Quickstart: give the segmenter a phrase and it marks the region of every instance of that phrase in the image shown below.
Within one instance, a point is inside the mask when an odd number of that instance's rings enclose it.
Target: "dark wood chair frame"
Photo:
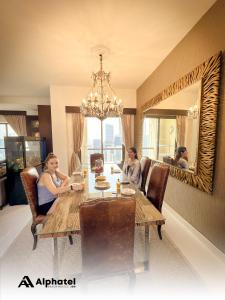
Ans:
[[[32,219],[31,232],[33,236],[34,241],[33,246],[33,250],[35,250],[37,246],[38,239],[37,232],[37,225],[42,224],[43,224],[47,216],[38,214],[37,203],[37,182],[39,178],[39,175],[36,168],[35,167],[31,167],[25,169],[20,173],[21,179],[27,199],[28,203],[29,203],[32,215]],[[71,245],[73,244],[73,240],[71,235],[69,235],[69,241]]]
[[[154,165],[150,176],[149,184],[147,192],[147,197],[157,209],[161,212],[162,210],[162,206],[163,202],[169,174],[169,170],[170,170],[169,166],[164,166]],[[158,237],[159,235],[160,240],[162,240],[161,225],[157,225]]]

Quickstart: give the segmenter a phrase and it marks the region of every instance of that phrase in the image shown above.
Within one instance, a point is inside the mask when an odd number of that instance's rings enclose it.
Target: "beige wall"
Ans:
[[[60,86],[59,86],[51,86],[50,89],[51,114],[52,120],[52,132],[53,146],[53,150],[57,155],[59,157],[61,169],[63,172],[68,173],[68,164],[67,133],[67,128],[66,119],[65,106],[80,106],[82,99],[86,96],[89,91],[89,87]],[[124,107],[132,108],[136,108],[136,94],[135,90],[129,89],[116,89],[117,96],[121,98],[123,102]]]
[[[198,190],[173,178],[169,178],[168,184],[165,197],[166,202],[205,236],[220,249],[225,253],[225,95],[224,91],[225,85],[225,72],[223,67],[221,84],[217,142],[214,191],[213,195],[209,195]],[[224,52],[225,48],[225,0],[218,0],[215,4],[186,36],[174,49],[154,72],[151,74],[137,91],[137,108],[156,95],[171,84],[200,64],[205,60],[216,53],[221,50]],[[138,140],[137,133],[134,140]],[[225,56],[223,53],[223,62]]]

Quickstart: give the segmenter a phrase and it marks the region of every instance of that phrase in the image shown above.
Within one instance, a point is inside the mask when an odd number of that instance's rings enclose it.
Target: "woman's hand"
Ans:
[[[58,170],[57,169],[56,176],[60,178],[62,182],[60,186],[63,187],[65,187],[69,185],[70,177],[69,177]]]
[[[62,181],[61,186],[62,187],[68,186],[69,184],[70,178],[68,177]]]

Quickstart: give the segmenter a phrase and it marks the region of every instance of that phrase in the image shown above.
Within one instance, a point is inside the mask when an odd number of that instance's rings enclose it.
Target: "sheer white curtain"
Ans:
[[[69,175],[72,175],[73,172],[80,169],[81,168],[81,164],[79,156],[79,151],[80,153],[83,138],[84,122],[84,116],[80,113],[68,113],[67,116],[67,131],[68,151],[69,171]]]
[[[122,114],[121,120],[123,136],[123,142],[125,146],[125,161],[127,158],[127,150],[131,147],[133,146],[133,117],[132,115],[124,114],[123,116]]]
[[[19,136],[27,136],[26,123],[26,117],[23,115],[4,115],[4,117],[9,124],[13,129]]]
[[[185,146],[185,139],[186,123],[186,116],[180,116],[180,115],[176,117],[177,137],[177,147],[181,146]]]

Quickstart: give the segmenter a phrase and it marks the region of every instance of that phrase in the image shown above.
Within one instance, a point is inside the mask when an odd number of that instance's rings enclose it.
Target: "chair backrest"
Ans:
[[[95,154],[91,154],[90,157],[90,164],[92,169],[95,165],[95,161],[98,159],[102,159],[104,163],[104,155],[101,153],[93,153]]]
[[[169,172],[169,166],[161,166],[155,165],[152,169],[147,192],[147,197],[157,209],[161,212],[162,205],[167,183]]]
[[[141,160],[141,165],[143,164],[141,171],[141,182],[140,186],[141,192],[142,190],[145,194],[145,187],[147,179],[147,178],[151,164],[151,159],[150,159],[147,157],[146,157],[143,159],[143,163]]]
[[[26,168],[20,173],[21,179],[25,192],[28,202],[29,203],[33,218],[34,219],[38,216],[37,210],[38,199],[37,192],[37,182],[39,178],[39,176],[36,168],[34,167],[29,167],[31,168]]]
[[[96,278],[122,272],[127,272],[133,270],[134,238],[136,201],[132,198],[123,198],[118,197],[116,198],[97,199],[85,202],[80,205],[80,220],[81,236],[82,258],[82,273],[85,278]]]

